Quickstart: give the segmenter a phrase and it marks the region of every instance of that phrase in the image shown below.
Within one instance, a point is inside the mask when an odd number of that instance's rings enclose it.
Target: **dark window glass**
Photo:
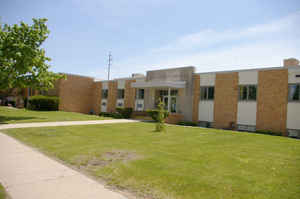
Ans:
[[[203,100],[213,100],[214,98],[214,87],[200,87],[200,99]]]
[[[201,100],[205,100],[206,98],[205,99],[206,93],[206,88],[205,87],[201,87],[200,90],[200,98]]]
[[[289,93],[288,98],[289,96],[289,101],[299,101],[300,99],[300,85],[298,84],[291,84],[293,85],[289,85]]]
[[[160,96],[167,96],[168,95],[168,91],[166,90],[160,90]]]
[[[256,100],[257,90],[257,86],[255,85],[243,85],[239,87],[239,100],[243,101],[250,100]]]
[[[108,89],[102,89],[102,97],[103,99],[107,99],[108,95]]]
[[[243,100],[247,100],[247,93],[248,87],[246,86],[241,86],[240,89],[240,93],[241,91],[240,95],[240,99]]]
[[[118,89],[117,94],[117,98],[120,99],[124,99],[124,89]]]
[[[168,90],[161,90],[160,89],[159,94],[161,97],[164,96],[168,96]],[[178,94],[178,90],[171,90],[171,96],[176,96]]]
[[[176,96],[178,94],[178,90],[171,90],[171,96]]]
[[[137,93],[136,98],[139,99],[144,99],[144,89],[137,89]]]
[[[213,100],[214,98],[214,87],[208,87],[208,100]]]
[[[252,85],[253,86],[249,86],[249,92],[248,90],[249,93],[248,100],[256,100],[256,95],[257,91],[256,86]]]

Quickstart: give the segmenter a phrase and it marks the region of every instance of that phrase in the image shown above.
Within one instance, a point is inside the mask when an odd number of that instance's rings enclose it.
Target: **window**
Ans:
[[[210,87],[200,87],[200,99],[203,100],[214,100],[214,87],[212,86],[208,86]]]
[[[242,101],[256,101],[257,86],[255,85],[241,85],[239,88],[239,100]]]
[[[102,97],[103,99],[107,99],[108,95],[108,89],[102,89]]]
[[[288,100],[291,101],[300,101],[300,84],[291,84],[289,85],[289,89]]]
[[[168,90],[160,90],[159,92],[160,96],[168,96]],[[178,90],[171,90],[171,96],[176,96],[178,94]]]
[[[28,88],[28,96],[33,96],[34,94],[34,90],[32,88]]]
[[[137,89],[137,91],[136,98],[139,99],[144,99],[144,89]]]
[[[124,89],[118,89],[117,92],[117,98],[120,99],[124,99]]]

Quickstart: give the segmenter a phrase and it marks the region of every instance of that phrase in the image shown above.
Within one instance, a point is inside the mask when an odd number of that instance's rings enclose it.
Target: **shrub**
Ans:
[[[154,129],[158,132],[165,131],[165,120],[168,116],[169,115],[168,111],[164,110],[164,104],[160,99],[158,106],[159,107],[155,110],[147,110],[147,113],[151,116],[154,121],[156,121],[156,129]]]
[[[10,100],[8,101],[7,101],[5,105],[8,106],[9,104],[13,107],[16,107],[16,101],[14,100]]]
[[[177,124],[179,125],[188,126],[198,126],[198,123],[197,122],[185,121],[181,121]]]
[[[123,118],[127,118],[125,119],[130,118],[131,118],[131,117],[133,110],[132,108],[116,108],[117,113],[121,114]]]
[[[110,117],[118,119],[124,118],[123,117],[120,113],[116,113],[104,112],[100,112],[99,116],[106,117]]]
[[[28,98],[26,97],[23,99],[24,103],[24,108],[27,108],[28,102]]]
[[[267,130],[256,130],[256,133],[263,134],[271,135],[280,136],[283,134],[279,132],[274,132]]]
[[[159,110],[155,109],[150,109],[146,111],[149,116],[155,121],[158,122],[158,120]],[[164,119],[168,117],[169,114],[167,110],[165,110],[164,109],[163,114]]]
[[[59,99],[58,97],[48,96],[44,96],[38,95],[40,96],[33,96],[29,98],[27,104],[28,102],[28,108],[32,110],[47,111],[57,111],[59,106]]]

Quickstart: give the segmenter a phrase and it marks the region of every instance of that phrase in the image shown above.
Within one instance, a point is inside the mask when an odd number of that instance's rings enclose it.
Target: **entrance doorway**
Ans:
[[[171,101],[170,112],[172,113],[176,113],[177,111],[176,103],[177,101],[177,97],[175,96],[170,96],[171,100],[169,101]],[[168,110],[168,96],[162,96],[163,101],[165,109]]]

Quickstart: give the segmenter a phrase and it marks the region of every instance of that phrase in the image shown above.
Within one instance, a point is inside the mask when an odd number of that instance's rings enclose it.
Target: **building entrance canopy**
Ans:
[[[134,88],[185,88],[186,84],[186,82],[184,81],[151,81],[147,82],[135,82],[130,85]]]
[[[162,99],[169,112],[176,112],[176,97],[173,96],[172,98],[171,93],[171,89],[176,89],[185,88],[186,84],[186,82],[184,81],[150,81],[148,82],[135,82],[130,85],[134,88],[159,88],[159,89],[163,88],[167,88],[168,90],[167,95],[163,96],[163,98]],[[172,103],[173,109],[171,106]]]

